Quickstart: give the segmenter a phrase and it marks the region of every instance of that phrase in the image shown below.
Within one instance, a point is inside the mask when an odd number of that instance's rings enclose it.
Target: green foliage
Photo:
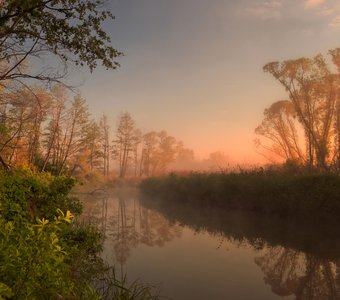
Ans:
[[[67,227],[61,234],[64,247],[68,249],[68,260],[72,267],[72,274],[77,283],[77,294],[83,294],[82,286],[86,286],[90,287],[89,283],[99,276],[99,277],[106,271],[107,267],[105,266],[103,261],[98,255],[102,250],[103,235],[95,226],[77,224],[71,227]],[[92,288],[86,290],[91,290]]]
[[[15,0],[0,2],[0,25],[1,29],[0,36],[2,58],[9,60],[15,60],[15,57],[43,56],[47,52],[53,54],[62,61],[67,62],[72,62],[78,65],[87,65],[91,71],[97,66],[97,60],[101,61],[104,67],[109,68],[116,68],[119,64],[113,59],[122,54],[109,45],[110,39],[106,32],[102,29],[102,24],[105,20],[113,18],[111,12],[105,9],[105,1],[101,0],[61,0],[51,1],[33,0],[29,1]],[[0,79],[11,78],[11,69],[0,75]],[[45,77],[41,75],[36,77],[38,79],[48,79],[51,77]],[[18,59],[17,64],[23,63]],[[29,74],[23,74],[22,77],[26,76]]]
[[[70,222],[69,214],[65,216],[61,214],[51,222],[45,219],[38,219],[37,224],[33,224],[24,219],[15,217],[10,222],[1,217],[0,222],[0,268],[1,296],[13,299],[51,299],[56,295],[68,296],[72,294],[73,286],[73,282],[69,280],[70,267],[66,263],[67,252],[64,251],[61,245],[59,234],[65,224]]]
[[[20,214],[24,216],[28,214],[32,216],[42,216],[46,218],[54,217],[57,208],[65,211],[70,210],[74,213],[81,213],[81,205],[78,199],[68,196],[68,194],[76,182],[74,178],[68,177],[54,177],[48,173],[43,173],[35,174],[29,170],[21,169],[16,169],[10,174],[1,174],[0,189],[0,208],[3,212],[3,216],[7,219],[11,219],[11,215],[16,214]]]
[[[67,195],[75,183],[75,179],[68,177],[54,177],[49,174],[40,173],[36,174],[28,170],[21,169],[0,175],[0,299],[13,299],[17,300],[32,299],[89,299],[93,300],[98,299],[156,299],[151,296],[151,289],[144,285],[134,283],[128,287],[126,283],[112,276],[111,270],[99,256],[102,249],[103,235],[96,227],[78,224],[72,221],[73,215],[70,210],[79,214],[81,208],[78,200]],[[112,294],[111,298],[104,296]]]

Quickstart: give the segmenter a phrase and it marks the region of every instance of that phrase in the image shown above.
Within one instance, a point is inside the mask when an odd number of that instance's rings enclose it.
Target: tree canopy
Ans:
[[[102,28],[103,22],[108,19],[113,19],[111,12],[105,8],[105,0],[9,0],[0,2],[0,82],[6,80],[21,80],[25,78],[31,78],[41,80],[61,80],[65,74],[58,74],[56,70],[45,65],[43,69],[34,72],[26,68],[26,62],[30,59],[41,59],[47,54],[52,54],[57,61],[65,66],[70,63],[81,66],[87,66],[92,72],[99,62],[108,69],[115,69],[119,64],[115,59],[123,53],[110,46],[110,37]]]
[[[115,58],[123,54],[111,46],[110,36],[103,29],[103,22],[114,18],[106,5],[106,0],[9,0],[0,2],[0,89],[11,87],[21,84],[39,101],[32,86],[32,80],[43,82],[54,82],[66,84],[65,79],[69,65],[87,66],[91,72],[101,63],[106,69],[114,69],[120,65]],[[0,105],[5,107],[7,103],[5,98],[1,97]],[[8,168],[1,154],[0,162],[6,169]],[[3,120],[0,126],[5,128]]]

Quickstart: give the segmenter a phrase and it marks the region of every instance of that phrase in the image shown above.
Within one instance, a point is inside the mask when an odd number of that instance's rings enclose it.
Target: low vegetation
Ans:
[[[257,249],[261,249],[266,246],[274,247],[279,245],[307,253],[317,257],[337,260],[339,256],[340,174],[324,173],[309,173],[302,170],[261,169],[246,172],[232,173],[192,173],[185,175],[170,174],[164,177],[145,179],[140,185],[143,206],[157,210],[172,222],[188,226],[196,231],[207,231],[211,234],[235,241],[244,242],[253,246]]]
[[[99,255],[101,251],[103,237],[100,231],[93,226],[78,224],[73,218],[81,212],[81,204],[76,198],[67,196],[75,182],[74,178],[67,177],[55,177],[44,173],[36,174],[26,170],[16,170],[9,173],[2,173],[0,183],[0,299],[146,299],[156,299],[151,294],[151,287],[135,283],[128,285],[126,281],[118,280],[113,269],[105,265]]]
[[[307,216],[334,217],[340,216],[340,174],[320,173],[289,172],[274,170],[267,170],[261,169],[236,173],[191,173],[185,176],[180,176],[173,174],[163,177],[145,179],[141,184],[141,190],[144,195],[154,198],[162,198],[174,203],[198,205],[205,207],[215,207],[225,209],[236,209],[246,211],[253,211],[265,214],[291,218]]]

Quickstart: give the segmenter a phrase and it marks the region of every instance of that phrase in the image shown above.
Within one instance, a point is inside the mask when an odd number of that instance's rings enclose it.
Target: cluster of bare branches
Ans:
[[[186,153],[191,153],[192,157],[188,159],[193,159],[193,151],[184,147],[182,141],[177,141],[174,137],[169,135],[166,131],[151,131],[143,134],[141,130],[136,127],[136,124],[129,113],[124,113],[119,116],[118,124],[112,146],[113,146],[112,150],[113,158],[119,163],[119,176],[123,178],[129,173],[130,175],[137,176],[149,176],[162,174],[166,172],[169,166],[177,160],[181,160]]]
[[[167,134],[166,131],[142,133],[137,127],[129,112],[119,115],[116,131],[110,129],[108,118],[104,115],[97,121],[91,117],[87,103],[78,93],[72,100],[67,95],[67,91],[64,86],[57,85],[50,89],[34,86],[29,91],[25,88],[9,91],[5,91],[0,94],[0,150],[1,156],[7,165],[15,166],[26,165],[42,171],[49,171],[57,175],[65,173],[73,174],[77,172],[87,173],[96,170],[105,175],[109,174],[111,161],[111,170],[117,170],[120,177],[133,176],[147,176],[164,173],[169,165],[177,159],[182,159],[185,152],[191,152],[173,137]]]
[[[321,170],[332,168],[339,169],[340,165],[340,49],[328,51],[332,64],[327,61],[327,57],[319,55],[313,58],[304,58],[285,61],[281,63],[277,62],[270,63],[264,66],[264,71],[273,75],[288,93],[289,99],[273,103],[264,113],[264,119],[254,132],[272,142],[269,146],[258,139],[256,144],[266,150],[265,154],[271,157],[275,156],[285,160],[290,160],[303,165]]]

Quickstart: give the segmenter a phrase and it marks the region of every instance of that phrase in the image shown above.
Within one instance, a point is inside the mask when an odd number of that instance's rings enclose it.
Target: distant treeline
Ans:
[[[119,115],[116,128],[110,128],[108,116],[104,115],[97,121],[92,117],[85,99],[78,94],[72,100],[68,97],[65,88],[57,85],[49,89],[36,86],[28,88],[3,89],[0,93],[0,153],[4,166],[28,166],[40,171],[48,171],[56,175],[67,174],[76,175],[80,173],[88,174],[94,171],[106,176],[111,172],[122,178],[129,176],[140,177],[145,177],[163,174],[170,170],[186,170],[195,169],[226,168],[228,164],[228,157],[222,152],[217,151],[210,154],[209,158],[201,161],[195,159],[194,151],[185,147],[183,143],[163,130],[143,133],[138,127],[135,121],[127,111]]]
[[[50,89],[36,86],[28,88],[2,89],[0,96],[0,150],[3,166],[30,166],[40,171],[49,171],[56,175],[67,174],[87,173],[95,170],[107,176],[110,170],[115,170],[120,177],[133,176],[147,176],[165,173],[170,163],[188,161],[195,159],[193,151],[184,147],[183,143],[168,135],[166,131],[154,131],[143,133],[137,127],[135,122],[129,113],[123,113],[118,117],[117,128],[110,129],[108,118],[105,114],[98,120],[92,119],[86,100],[77,94],[72,100],[68,98],[65,88],[57,85]],[[109,167],[112,160],[113,166]]]

